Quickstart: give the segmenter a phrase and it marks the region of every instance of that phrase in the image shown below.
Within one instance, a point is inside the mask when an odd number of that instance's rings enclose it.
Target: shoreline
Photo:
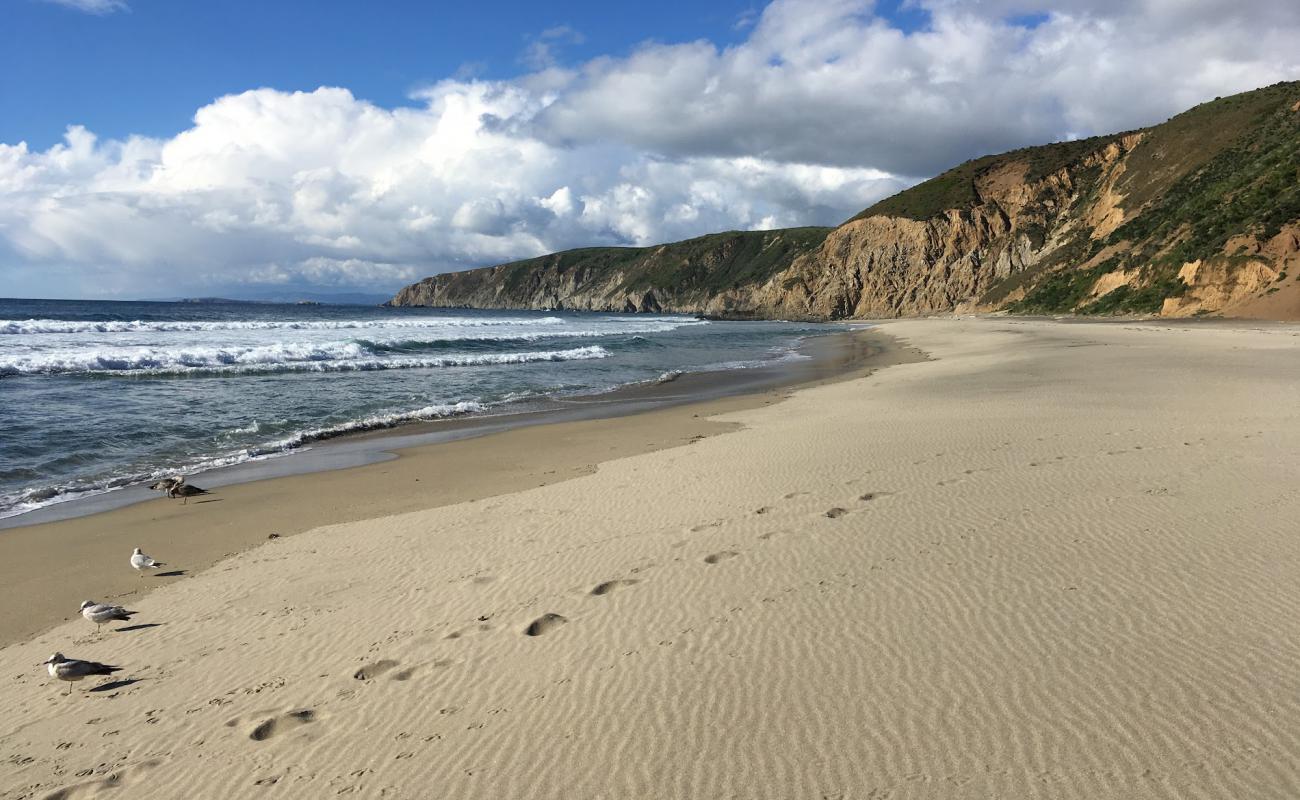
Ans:
[[[412,423],[393,429],[351,434],[290,457],[228,467],[224,479],[202,481],[218,491],[186,503],[170,501],[139,486],[97,497],[121,496],[112,508],[0,528],[0,563],[6,566],[0,588],[0,604],[11,612],[0,620],[0,646],[27,639],[75,616],[82,599],[130,605],[154,589],[190,577],[271,537],[286,537],[325,525],[348,523],[508,494],[589,474],[602,462],[693,442],[737,427],[708,419],[714,415],[772,404],[800,388],[856,377],[884,366],[922,358],[875,329],[858,329],[809,338],[804,344],[817,351],[812,358],[771,368],[685,374],[671,383],[627,386],[608,393],[569,399],[550,408],[505,419],[490,416]],[[168,565],[162,573],[137,576],[125,565],[132,548],[137,546]],[[273,471],[301,458],[286,475]]]
[[[394,457],[391,451],[495,433],[529,425],[623,415],[675,404],[731,396],[813,381],[846,368],[844,355],[835,343],[870,326],[838,324],[825,332],[802,337],[790,354],[802,358],[778,358],[756,366],[683,372],[669,381],[626,383],[604,390],[586,391],[576,394],[550,394],[497,405],[484,410],[425,420],[407,420],[389,426],[336,433],[287,450],[187,474],[190,481],[205,488],[221,488],[254,481],[336,470],[382,462]],[[82,495],[0,519],[0,535],[8,530],[102,513],[158,498],[159,494],[145,487],[153,479]]]

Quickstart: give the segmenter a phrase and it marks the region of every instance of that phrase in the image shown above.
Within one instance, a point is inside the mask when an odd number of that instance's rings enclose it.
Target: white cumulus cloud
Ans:
[[[44,0],[47,2],[63,6],[87,13],[99,15],[111,14],[117,11],[128,11],[129,7],[125,0]]]

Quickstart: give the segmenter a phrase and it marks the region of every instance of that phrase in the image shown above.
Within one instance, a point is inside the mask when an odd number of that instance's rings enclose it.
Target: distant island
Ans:
[[[1204,103],[1155,127],[1018,150],[972,160],[871,206],[838,227],[725,232],[660,246],[583,248],[482,268],[433,276],[402,289],[388,304],[410,306],[698,313],[722,317],[831,319],[899,317],[941,312],[1006,311],[1037,314],[1140,314],[1176,317],[1211,315],[1288,319],[1300,318],[1300,83],[1290,82]]]

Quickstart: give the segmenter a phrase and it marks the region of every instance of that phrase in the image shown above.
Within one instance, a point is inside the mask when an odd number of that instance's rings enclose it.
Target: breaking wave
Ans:
[[[0,320],[0,335],[94,333],[173,332],[260,330],[343,330],[384,328],[411,329],[537,325],[562,325],[565,321],[557,316],[540,318],[460,319],[453,318],[362,320],[258,320],[236,321],[69,321],[48,319]]]
[[[276,344],[251,347],[168,349],[140,348],[0,357],[0,376],[71,374],[153,377],[247,374],[269,374],[289,372],[335,372],[519,364],[547,361],[564,361],[606,358],[611,353],[600,346],[529,352],[450,354],[433,357],[380,357],[374,350],[359,342],[331,342],[319,344],[300,343]]]
[[[340,423],[295,431],[279,439],[213,457],[191,459],[164,469],[121,473],[94,480],[82,480],[0,495],[0,519],[15,516],[47,506],[147,483],[178,473],[190,474],[288,454],[307,444],[353,433],[391,428],[408,422],[437,420],[486,410],[486,405],[476,401],[462,401],[456,403],[436,404],[409,411],[373,415]]]

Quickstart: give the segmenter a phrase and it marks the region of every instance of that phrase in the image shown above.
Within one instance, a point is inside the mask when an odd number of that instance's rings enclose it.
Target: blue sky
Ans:
[[[476,3],[118,0],[5,0],[0,19],[0,295],[141,298],[164,282],[179,294],[253,295],[311,290],[388,292],[418,277],[586,245],[646,245],[720,230],[837,224],[880,198],[968,158],[1033,144],[1149,125],[1204,100],[1300,76],[1300,4],[1261,0],[796,0],[638,3],[480,2]]]
[[[579,35],[559,37],[556,54],[569,61],[624,54],[647,40],[674,42],[703,38],[723,46],[740,41],[762,6],[750,0],[657,0],[651,3],[501,1],[488,3],[391,1],[382,2],[227,0],[217,3],[176,0],[131,0],[127,8],[95,14],[47,0],[6,0],[0,35],[0,140],[45,148],[61,139],[67,124],[81,124],[104,137],[171,135],[187,126],[196,109],[216,97],[257,87],[308,91],[321,85],[349,87],[356,96],[390,107],[407,104],[411,90],[453,75],[507,78],[528,70],[528,50],[545,32],[566,27]],[[901,9],[901,0],[878,4],[875,11],[906,30],[923,24],[927,15],[919,8]]]
[[[643,40],[680,41],[703,37],[724,44],[744,38],[740,22],[757,7],[745,0],[704,3],[685,0],[657,0],[653,3],[561,2],[343,2],[335,0],[307,3],[229,0],[217,3],[179,0],[131,0],[128,10],[97,14],[42,0],[6,0],[0,43],[0,141],[21,141],[42,149],[60,140],[67,124],[81,124],[105,137],[122,137],[133,133],[164,137],[187,127],[195,110],[217,96],[259,87],[307,91],[323,85],[349,87],[357,96],[389,107],[408,103],[412,89],[456,74],[505,79],[525,71],[528,47],[544,32],[564,25],[581,34],[581,42],[565,37],[560,55],[569,60],[624,54]]]

